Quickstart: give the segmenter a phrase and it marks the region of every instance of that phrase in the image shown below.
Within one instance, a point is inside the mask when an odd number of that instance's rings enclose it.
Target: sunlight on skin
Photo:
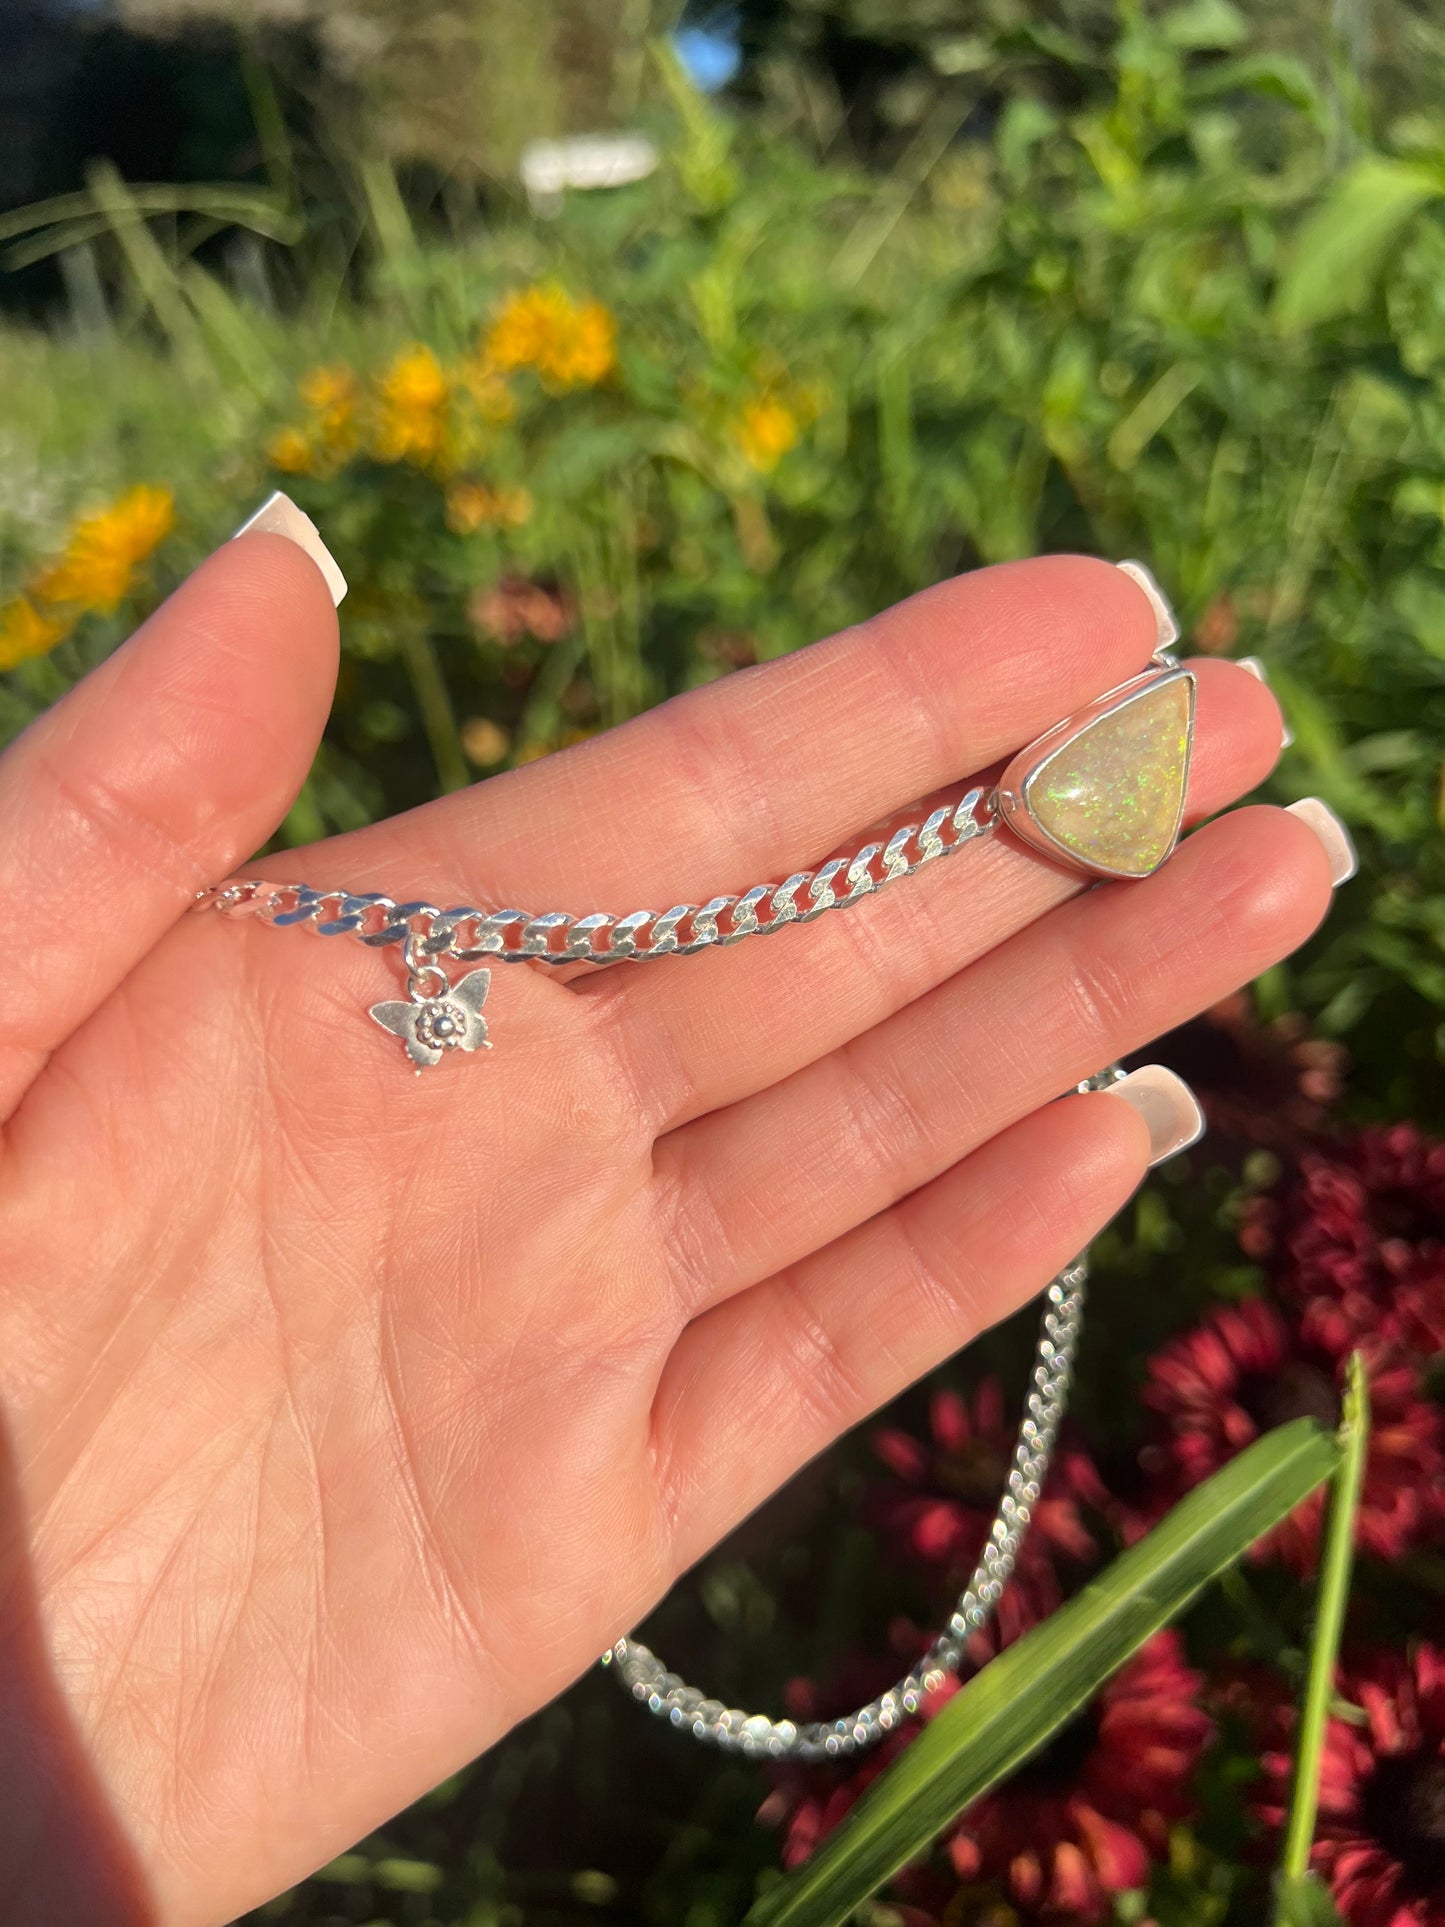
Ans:
[[[275,534],[249,536],[216,555],[130,643],[0,759],[0,898],[21,941],[0,956],[0,1237],[9,1262],[0,1322],[7,1637],[0,1661],[0,1861],[23,1869],[7,1922],[219,1923],[292,1883],[486,1746],[575,1677],[733,1523],[830,1439],[1032,1293],[1127,1199],[1148,1155],[1144,1125],[1116,1098],[1050,1100],[1081,1077],[1209,1004],[1304,940],[1325,912],[1330,876],[1308,822],[1260,810],[1208,827],[1154,880],[1095,890],[1005,840],[778,941],[568,984],[529,970],[496,970],[486,1010],[495,1048],[416,1076],[366,1010],[398,989],[391,956],[183,911],[196,888],[225,874],[274,830],[308,770],[336,673],[336,618],[313,562]],[[947,582],[834,641],[678,700],[613,734],[284,863],[306,881],[463,901],[627,907],[787,874],[894,808],[983,768],[1148,660],[1154,617],[1139,588],[1102,562],[1055,557]],[[1227,664],[1202,663],[1191,816],[1221,808],[1268,772],[1281,732],[1269,692]]]

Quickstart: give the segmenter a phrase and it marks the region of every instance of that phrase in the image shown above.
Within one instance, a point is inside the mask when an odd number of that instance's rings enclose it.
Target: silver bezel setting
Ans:
[[[1090,875],[1117,880],[1140,880],[1154,873],[1175,849],[1182,824],[1193,746],[1197,685],[1193,671],[1175,666],[1151,669],[1123,683],[1072,714],[1017,753],[1004,770],[995,795],[1000,817],[1017,837],[1053,860]],[[1038,819],[1031,800],[1031,789],[1053,757],[1092,725],[1129,707],[1132,703],[1170,683],[1182,681],[1189,686],[1183,775],[1179,810],[1168,844],[1158,861],[1145,870],[1124,869],[1089,862],[1055,838]]]

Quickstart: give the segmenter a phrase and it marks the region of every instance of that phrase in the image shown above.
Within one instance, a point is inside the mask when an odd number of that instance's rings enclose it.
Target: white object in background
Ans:
[[[522,152],[519,176],[535,213],[549,215],[559,211],[566,188],[587,190],[620,186],[645,178],[657,169],[659,155],[654,143],[641,134],[583,136],[531,142]]]

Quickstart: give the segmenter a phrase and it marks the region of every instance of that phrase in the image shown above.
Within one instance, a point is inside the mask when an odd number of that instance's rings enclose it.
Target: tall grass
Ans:
[[[1316,949],[1262,987],[1270,1008],[1302,1007],[1359,1045],[1375,1100],[1438,1114],[1445,916],[1438,749],[1445,732],[1445,329],[1445,122],[1415,115],[1380,146],[1339,152],[1330,87],[1294,59],[1241,45],[1228,8],[1196,11],[1190,34],[1134,16],[1109,50],[1057,38],[1045,86],[1003,33],[975,49],[976,97],[994,102],[986,134],[933,127],[881,178],[709,107],[659,58],[660,103],[645,110],[664,156],[652,179],[608,194],[570,196],[557,220],[538,219],[511,193],[453,237],[416,215],[375,156],[354,169],[343,209],[299,206],[288,182],[252,191],[138,189],[99,167],[86,194],[6,222],[10,247],[63,253],[81,297],[48,333],[12,327],[0,335],[5,414],[0,482],[0,601],[63,542],[68,516],[134,480],[173,487],[180,521],[150,580],[159,592],[279,478],[322,520],[352,581],[343,678],[322,761],[295,824],[307,834],[404,805],[481,767],[464,743],[531,757],[687,684],[799,645],[955,568],[1063,545],[1151,558],[1205,649],[1262,653],[1296,730],[1282,782],[1324,795],[1358,831],[1370,877]],[[600,380],[562,389],[534,367],[507,371],[511,415],[438,459],[388,456],[364,433],[345,457],[278,474],[267,457],[307,415],[296,386],[317,365],[351,372],[364,414],[411,343],[433,350],[455,397],[509,295],[552,282],[613,316],[617,361]],[[121,634],[136,607],[86,620],[58,650],[4,677],[0,724],[12,731]],[[458,482],[528,498],[526,517],[458,524]],[[515,621],[520,582],[553,597],[563,633]],[[1070,59],[1079,62],[1081,108],[1055,107]]]

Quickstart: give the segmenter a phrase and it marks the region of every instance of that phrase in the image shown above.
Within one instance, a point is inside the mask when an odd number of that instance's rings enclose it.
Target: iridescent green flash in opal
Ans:
[[[1089,864],[1121,876],[1147,876],[1167,856],[1178,833],[1184,804],[1192,694],[1190,680],[1180,677],[1149,690],[1084,729],[1051,756],[1028,783],[1026,801],[1034,820],[1064,849]]]

